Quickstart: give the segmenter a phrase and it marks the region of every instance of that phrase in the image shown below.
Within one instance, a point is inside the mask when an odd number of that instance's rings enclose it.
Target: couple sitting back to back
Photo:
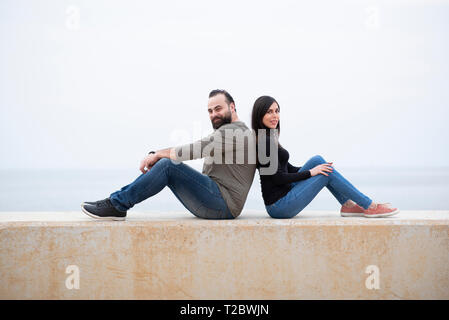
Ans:
[[[358,190],[333,167],[331,162],[327,162],[319,155],[315,155],[299,167],[290,164],[288,151],[279,143],[280,129],[280,107],[276,100],[269,96],[261,96],[254,102],[251,118],[252,131],[238,118],[235,103],[231,95],[226,90],[212,90],[209,95],[207,111],[214,131],[207,136],[192,143],[150,152],[141,162],[140,167],[141,174],[131,183],[112,193],[107,199],[81,203],[82,211],[93,218],[105,220],[125,220],[128,210],[138,203],[153,196],[168,186],[186,209],[199,218],[210,219],[233,219],[239,216],[243,208],[257,168],[259,172],[262,195],[267,213],[273,218],[292,218],[304,209],[325,186],[341,205],[340,214],[344,217],[381,217],[392,216],[400,211],[387,203],[376,203]],[[183,161],[204,158],[202,173],[187,165]]]

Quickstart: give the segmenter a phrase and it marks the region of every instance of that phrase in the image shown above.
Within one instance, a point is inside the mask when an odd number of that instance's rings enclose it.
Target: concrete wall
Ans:
[[[418,212],[414,211],[402,212],[395,217],[378,219],[356,218],[341,218],[337,212],[307,211],[289,220],[270,219],[265,213],[244,212],[237,220],[202,220],[185,213],[164,214],[129,212],[128,220],[123,222],[96,221],[78,212],[42,213],[0,213],[0,298],[5,299],[449,299],[449,211]],[[75,288],[78,270],[79,288]]]

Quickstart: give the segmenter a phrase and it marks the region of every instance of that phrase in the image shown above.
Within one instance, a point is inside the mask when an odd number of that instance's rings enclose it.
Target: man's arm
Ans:
[[[168,158],[174,160],[176,160],[175,155],[175,148],[168,148],[160,150],[153,152],[149,154],[142,160],[140,164],[140,168],[139,168],[142,173],[145,173],[150,170],[153,165],[158,161],[163,158]]]
[[[193,143],[183,145],[176,147],[172,147],[164,149],[159,150],[146,156],[141,162],[140,166],[140,170],[143,174],[150,170],[153,165],[158,161],[163,158],[168,158],[175,161],[193,160],[207,156],[202,152],[206,150],[206,145],[208,147],[213,140],[213,136],[217,133],[212,133],[206,137],[199,140]]]
[[[157,151],[164,155],[169,154],[170,159],[177,161],[195,160],[201,158],[213,155],[213,144],[216,135],[221,133],[217,129],[215,132],[192,143],[190,143],[171,148],[162,150]]]
[[[175,148],[173,147],[169,148],[163,149],[156,151],[155,155],[157,160],[157,161],[163,158],[168,158],[172,160],[176,160],[175,153]]]

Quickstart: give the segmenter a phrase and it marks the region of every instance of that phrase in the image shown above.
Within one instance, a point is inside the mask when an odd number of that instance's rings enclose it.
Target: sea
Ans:
[[[136,168],[126,169],[41,169],[37,170],[27,169],[7,169],[0,170],[0,211],[53,211],[79,211],[82,201],[94,201],[106,198],[113,192],[132,182],[140,175],[140,171]],[[338,171],[360,191],[377,202],[389,202],[402,210],[449,210],[449,167],[389,167],[363,168],[339,167]],[[160,193],[137,204],[131,210],[155,212],[185,211],[190,214],[177,199],[167,186]],[[304,210],[340,210],[340,205],[325,186],[309,204]],[[258,172],[257,172],[245,204],[244,210],[256,210],[265,211],[262,197]]]

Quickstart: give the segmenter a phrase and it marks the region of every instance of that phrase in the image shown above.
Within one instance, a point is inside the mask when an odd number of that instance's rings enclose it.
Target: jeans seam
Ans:
[[[317,183],[315,182],[320,180],[316,179],[315,180],[315,181],[308,185],[308,187],[313,186]],[[295,194],[295,198],[293,199],[297,199],[297,195],[296,197],[297,194]]]
[[[186,173],[181,169],[177,168],[179,170],[176,172],[180,172],[185,177],[189,178],[193,181],[195,181],[197,185],[201,186],[203,190],[204,189],[207,190],[209,195],[213,195],[215,199],[223,201],[224,204],[231,215],[232,217],[232,213],[228,207],[226,202],[223,197],[221,193],[217,194],[213,192],[211,192],[211,188],[206,187],[205,185],[201,183],[202,182],[194,177],[194,179],[190,178],[193,176],[191,176]],[[199,201],[198,200],[199,206],[194,209],[194,211],[198,212],[201,207],[206,207],[204,201]],[[226,209],[218,209],[206,208],[209,210],[224,212],[226,212]],[[208,178],[212,180],[212,183],[217,183],[212,179],[206,175]]]
[[[316,180],[310,184],[309,183],[308,187],[313,186],[318,183],[315,181],[319,181],[318,179],[314,179]],[[297,195],[299,194],[294,194],[294,197],[291,202],[290,200],[289,203],[291,203],[299,197]],[[294,188],[293,188],[288,192],[290,193]]]
[[[208,193],[210,194],[216,197],[216,198],[220,198],[224,200],[221,194],[221,192],[220,195],[218,195],[212,192],[209,191],[211,191],[210,188],[206,187],[204,184],[200,183],[200,181],[198,179],[195,178],[190,180],[193,180],[204,189],[210,192]],[[182,171],[184,170],[178,170],[178,172],[182,173],[185,177],[190,178],[190,176],[184,172]],[[210,179],[215,183],[210,177],[206,175],[209,179]]]

